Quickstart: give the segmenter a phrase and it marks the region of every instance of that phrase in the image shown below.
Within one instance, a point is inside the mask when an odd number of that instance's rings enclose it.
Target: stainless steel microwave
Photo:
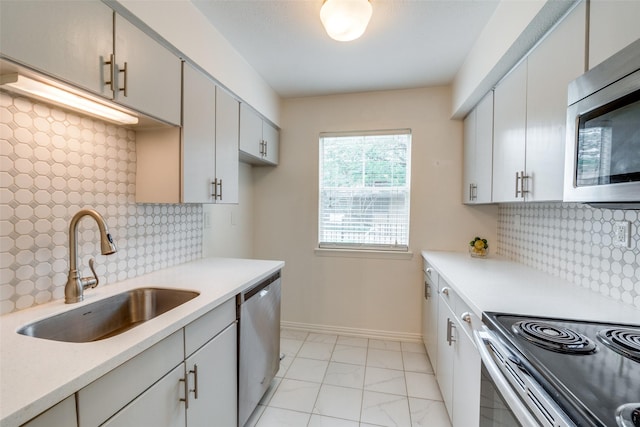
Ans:
[[[564,189],[563,200],[567,202],[581,202],[603,207],[640,209],[640,40],[638,40],[569,84],[568,92],[567,131]]]

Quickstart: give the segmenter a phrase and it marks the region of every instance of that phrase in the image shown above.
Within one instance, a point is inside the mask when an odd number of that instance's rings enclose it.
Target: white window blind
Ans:
[[[387,131],[359,133],[320,134],[319,197],[319,247],[326,248],[368,249],[408,251],[409,235],[411,130]]]

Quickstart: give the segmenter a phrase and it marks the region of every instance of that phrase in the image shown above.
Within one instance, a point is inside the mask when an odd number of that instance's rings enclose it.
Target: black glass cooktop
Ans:
[[[521,361],[530,373],[578,426],[618,427],[616,412],[622,405],[640,403],[640,325],[616,325],[596,322],[564,320],[496,313],[484,313],[483,322],[499,336],[505,345],[521,357]]]

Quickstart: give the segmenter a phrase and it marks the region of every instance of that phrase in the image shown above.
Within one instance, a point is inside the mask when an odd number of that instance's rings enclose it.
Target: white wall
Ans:
[[[422,287],[420,249],[465,250],[469,239],[478,234],[496,242],[497,207],[467,207],[461,204],[462,122],[449,119],[451,108],[451,91],[449,87],[430,88],[283,100],[280,165],[276,168],[254,168],[254,254],[257,258],[284,259],[282,321],[308,324],[392,332],[396,334],[417,335],[420,331]],[[411,260],[335,257],[315,255],[314,249],[317,245],[318,171],[318,137],[320,132],[387,129],[412,128],[412,179],[410,249],[415,253]]]
[[[253,254],[253,217],[255,213],[253,207],[252,172],[252,166],[240,162],[239,177],[239,204],[203,204],[203,211],[206,223],[203,233],[203,256],[213,256],[243,258],[251,258]]]
[[[209,73],[234,93],[276,124],[280,124],[280,98],[264,80],[211,24],[206,19],[202,13],[188,0],[154,1],[126,0],[118,0],[118,2],[188,57]]]

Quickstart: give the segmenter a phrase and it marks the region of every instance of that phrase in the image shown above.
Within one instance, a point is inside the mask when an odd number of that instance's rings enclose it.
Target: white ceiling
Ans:
[[[217,29],[280,96],[286,98],[352,92],[398,89],[450,84],[500,0],[372,0],[373,16],[364,37],[352,42],[338,42],[331,39],[325,33],[319,18],[322,0],[191,0]]]

